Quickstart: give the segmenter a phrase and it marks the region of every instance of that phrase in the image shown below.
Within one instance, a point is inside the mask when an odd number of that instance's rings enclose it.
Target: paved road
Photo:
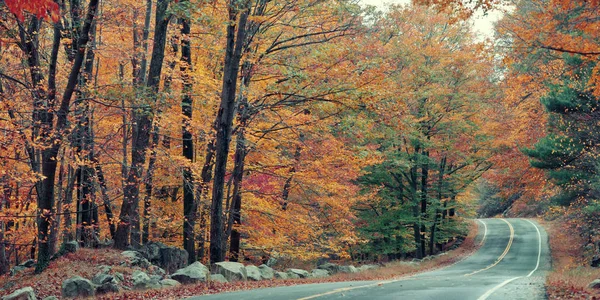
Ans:
[[[463,299],[491,300],[502,299],[545,299],[545,292],[543,286],[546,271],[550,265],[549,253],[546,234],[542,227],[534,221],[523,219],[480,219],[479,224],[478,239],[484,243],[476,253],[457,263],[445,268],[409,277],[386,281],[369,281],[308,284],[294,286],[259,289],[255,290],[218,294],[191,298],[197,300],[210,300],[233,299],[237,300],[296,299],[302,300],[317,299],[430,299],[440,300]]]

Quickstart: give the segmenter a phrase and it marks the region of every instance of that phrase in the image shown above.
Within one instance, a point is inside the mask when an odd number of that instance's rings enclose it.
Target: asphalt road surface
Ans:
[[[319,299],[431,299],[439,300],[464,299],[511,299],[545,299],[544,283],[546,272],[550,266],[547,234],[540,225],[533,221],[525,219],[479,219],[478,240],[484,243],[477,252],[463,260],[448,267],[412,276],[386,281],[361,281],[297,285],[218,294],[189,298],[199,300],[211,300],[224,299],[247,300],[296,299],[300,300]]]

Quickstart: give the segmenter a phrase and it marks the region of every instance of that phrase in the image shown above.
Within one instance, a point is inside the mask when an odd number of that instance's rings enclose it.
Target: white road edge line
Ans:
[[[539,267],[541,256],[541,234],[537,225],[529,220],[525,219],[523,219],[533,225],[537,232],[538,238],[538,256],[536,266],[527,276],[514,277],[505,281],[491,289],[477,299],[478,300],[485,300],[497,290],[515,280],[521,278],[526,277],[530,277]]]
[[[526,277],[530,277],[538,268],[540,264],[541,256],[542,241],[541,240],[541,234],[539,229],[536,224],[527,219],[525,219],[525,220],[534,226],[537,232],[538,238],[538,252],[537,263],[535,269],[530,272]]]
[[[515,277],[511,279],[509,279],[496,286],[488,291],[477,299],[478,300],[484,300],[491,295],[497,290],[511,282],[522,277]]]
[[[483,245],[485,241],[487,235],[487,231],[488,231],[486,223],[481,220],[482,219],[478,219],[476,220],[483,224],[484,228],[484,235],[480,243],[480,245]]]

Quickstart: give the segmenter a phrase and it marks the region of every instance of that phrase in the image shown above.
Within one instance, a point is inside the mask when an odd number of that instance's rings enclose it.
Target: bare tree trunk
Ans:
[[[245,0],[238,8],[237,1],[231,0],[229,6],[229,22],[227,28],[227,41],[221,101],[215,124],[216,134],[216,151],[212,201],[211,200],[210,262],[213,263],[224,261],[224,253],[223,248],[224,244],[223,199],[225,177],[230,144],[232,127],[236,101],[236,90],[242,52],[245,41],[246,29],[246,25],[248,18],[251,1]],[[239,13],[239,21],[236,35],[236,20]]]
[[[137,114],[136,121],[137,126],[132,139],[132,153],[131,166],[127,178],[127,183],[124,190],[124,198],[119,219],[120,219],[115,236],[115,242],[114,246],[119,249],[125,249],[130,243],[134,247],[140,247],[139,216],[139,187],[142,176],[142,171],[146,158],[146,151],[149,144],[150,134],[152,123],[152,107],[149,105],[145,105],[140,113]],[[170,0],[159,0],[157,6],[153,49],[148,78],[146,86],[151,90],[151,97],[156,100],[162,70],[162,66],[166,41],[166,36],[169,19],[167,12]],[[138,229],[137,231],[131,228]]]
[[[440,208],[442,201],[443,193],[442,195],[443,187],[444,174],[445,170],[446,158],[445,156],[441,159],[439,172],[438,177],[437,196],[437,200],[434,218],[433,221],[430,232],[430,236],[429,251],[430,255],[434,255],[435,236],[436,234],[438,220],[441,216],[441,212]]]
[[[192,76],[191,78],[192,67],[190,37],[190,20],[187,16],[179,19],[181,26],[181,64],[180,69],[183,79],[183,94],[181,102],[183,119],[182,126],[182,138],[183,142],[182,155],[191,163],[194,159],[194,151],[193,136],[191,130],[191,121],[193,117],[193,99],[191,95],[193,87]],[[194,187],[192,173],[189,168],[184,168],[183,173],[184,213],[183,236],[183,246],[188,254],[188,262],[192,263],[196,261],[195,238],[195,227],[198,204],[195,200],[194,193]]]

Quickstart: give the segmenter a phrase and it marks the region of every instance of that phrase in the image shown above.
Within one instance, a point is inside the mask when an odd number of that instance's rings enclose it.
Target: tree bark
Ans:
[[[150,134],[152,123],[152,107],[149,105],[144,105],[141,112],[136,117],[136,129],[132,138],[131,163],[128,174],[124,191],[124,198],[119,219],[120,219],[115,236],[115,240],[114,247],[118,249],[125,249],[130,243],[134,247],[140,247],[140,232],[130,229],[135,228],[139,229],[139,187],[142,176],[142,171],[146,158],[146,151],[149,144]],[[167,12],[170,0],[159,0],[157,6],[154,39],[152,55],[147,83],[146,85],[150,90],[152,99],[155,103],[159,86],[166,41],[166,35],[169,19]]]
[[[229,22],[227,28],[227,41],[221,101],[215,124],[216,128],[216,151],[212,201],[211,202],[210,261],[212,263],[224,261],[224,244],[223,199],[224,187],[227,163],[235,108],[237,81],[242,53],[242,49],[245,41],[247,19],[251,1],[247,0],[242,3],[243,7],[237,7],[237,1],[231,0],[229,8]],[[240,15],[236,35],[236,19],[238,14]]]
[[[429,251],[430,255],[434,255],[435,236],[436,234],[438,220],[441,216],[441,212],[440,207],[442,202],[443,192],[443,184],[445,168],[446,161],[446,157],[444,156],[441,161],[438,175],[437,198],[436,207],[432,225],[431,227],[430,234]]]
[[[428,192],[428,183],[429,165],[428,163],[429,151],[422,150],[423,159],[426,160],[422,163],[421,172],[421,199],[420,201],[421,215],[420,240],[421,244],[420,248],[421,252],[421,257],[426,257],[426,241],[425,234],[427,229],[424,221],[428,218],[427,210]]]

